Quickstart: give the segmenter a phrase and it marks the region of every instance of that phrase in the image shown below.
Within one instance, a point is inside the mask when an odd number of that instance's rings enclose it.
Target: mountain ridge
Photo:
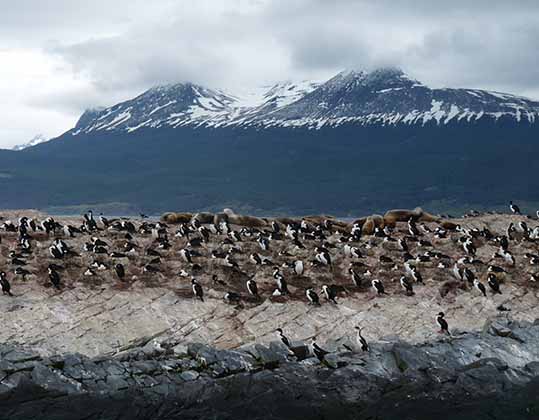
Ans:
[[[345,70],[324,82],[308,81],[295,82],[289,81],[273,84],[257,91],[240,94],[206,87],[189,82],[154,87],[131,99],[101,110],[85,111],[73,130],[68,131],[74,136],[95,131],[121,131],[132,132],[144,127],[153,128],[189,126],[218,128],[228,126],[268,128],[273,127],[304,127],[317,129],[346,124],[366,125],[425,124],[431,120],[440,125],[451,121],[466,122],[487,118],[497,121],[501,118],[511,118],[518,122],[535,123],[539,118],[539,102],[521,96],[479,89],[451,88],[439,88],[433,89],[410,77],[398,68],[380,68],[370,72]]]

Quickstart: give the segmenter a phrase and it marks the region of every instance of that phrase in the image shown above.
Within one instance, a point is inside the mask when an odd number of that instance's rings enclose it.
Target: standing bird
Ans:
[[[402,238],[398,240],[398,244],[401,251],[408,252],[409,250],[407,243],[405,238]]]
[[[385,291],[383,284],[380,280],[376,279],[373,279],[371,283],[372,286],[378,295],[386,294]]]
[[[469,268],[465,267],[462,270],[463,276],[463,280],[465,280],[470,284],[474,284],[476,277],[475,275]]]
[[[316,337],[311,338],[311,345],[310,345],[312,353],[315,356],[321,361],[323,361],[325,357],[329,352],[323,349],[317,345],[316,341]]]
[[[349,273],[350,271],[352,281],[356,287],[361,287],[361,284],[362,280],[360,275],[351,267],[349,269]]]
[[[406,292],[407,295],[410,296],[414,295],[413,287],[409,280],[405,277],[407,276],[401,276],[400,281],[400,283],[402,287]]]
[[[520,209],[515,203],[514,205],[512,201],[510,201],[509,204],[510,209],[513,214],[521,215]]]
[[[500,285],[498,280],[495,274],[493,273],[489,273],[487,277],[487,283],[491,289],[495,294],[503,294],[500,290]]]
[[[415,219],[413,217],[409,217],[411,218],[408,221],[408,228],[409,234],[413,237],[420,236],[421,234],[418,229],[416,225]]]
[[[261,249],[265,251],[269,250],[269,240],[265,237],[261,236],[260,238],[259,236],[258,242]]]
[[[6,273],[2,271],[1,273],[0,271],[0,284],[2,291],[3,295],[7,295],[11,297],[14,295],[11,292],[11,286],[7,278]]]
[[[448,324],[444,317],[445,317],[445,314],[443,312],[439,312],[437,316],[436,317],[436,321],[440,328],[440,333],[445,333],[449,335],[451,335],[448,328]]]
[[[251,255],[250,253],[249,259],[252,263],[256,265],[260,265],[262,264],[262,260],[259,254],[257,253],[252,253]]]
[[[282,343],[288,348],[291,346],[290,341],[284,334],[282,329],[281,328],[277,328],[276,331],[279,335],[279,337]]]
[[[202,287],[197,281],[195,278],[192,278],[191,282],[192,284],[192,288],[194,296],[199,299],[203,302],[204,302],[203,295],[204,294],[203,291]]]
[[[52,284],[55,288],[59,290],[60,288],[60,276],[57,271],[56,271],[50,267],[48,268],[49,278]]]
[[[324,295],[325,299],[335,304],[337,304],[337,303],[335,299],[336,297],[335,289],[327,285],[323,285],[322,288],[322,292]]]
[[[180,255],[182,259],[186,262],[191,264],[192,262],[191,253],[189,249],[185,248],[181,250],[180,251]]]
[[[227,254],[225,258],[225,262],[226,266],[240,270],[238,263],[234,260],[230,254]]]
[[[249,293],[257,299],[261,298],[260,297],[258,293],[258,287],[256,281],[252,280],[254,279],[250,279],[246,282],[246,286]]]
[[[312,305],[318,306],[320,305],[319,298],[318,294],[311,288],[307,288],[309,289],[306,289],[306,295],[309,301],[309,304]]]
[[[358,330],[357,339],[357,341],[360,346],[362,351],[367,351],[369,350],[369,346],[366,340],[362,335],[361,331],[361,327],[357,326],[354,328]]]
[[[330,266],[332,265],[330,254],[326,251],[322,251],[316,255],[316,260],[323,264],[323,265]]]
[[[124,266],[120,263],[119,263],[114,266],[114,268],[116,273],[118,277],[121,281],[123,281],[125,276],[125,271]]]
[[[423,281],[423,279],[416,266],[412,265],[411,264],[410,270],[411,268],[411,276],[416,283],[419,283],[424,284]]]
[[[224,298],[224,300],[228,302],[229,303],[239,303],[241,299],[241,297],[238,293],[230,291],[230,292],[225,293]]]
[[[473,283],[474,287],[482,293],[484,297],[487,297],[486,290],[486,289],[483,283],[481,283],[478,279],[474,279]]]
[[[274,277],[277,283],[278,290],[281,295],[284,295],[289,294],[289,289],[288,291],[287,283],[284,277],[279,271],[277,268],[274,273]]]
[[[476,248],[471,239],[467,239],[463,244],[463,248],[466,253],[470,255],[475,256],[476,254]]]
[[[49,248],[49,252],[52,257],[56,259],[62,259],[64,255],[55,245],[51,245]]]
[[[293,266],[294,274],[298,276],[302,276],[304,271],[304,266],[303,261],[299,260],[297,260],[292,264],[294,264]]]

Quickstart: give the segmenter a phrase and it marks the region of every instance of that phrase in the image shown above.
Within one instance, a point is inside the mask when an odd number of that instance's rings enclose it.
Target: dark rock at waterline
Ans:
[[[58,355],[46,358],[29,349],[5,344],[0,345],[0,419],[20,420],[43,419],[243,419],[394,419],[427,420],[535,419],[539,418],[539,324],[497,320],[487,324],[482,333],[464,333],[451,338],[445,336],[438,341],[417,345],[400,342],[372,343],[368,353],[355,349],[332,352],[322,364],[312,356],[297,360],[279,343],[273,343],[268,347],[257,344],[237,350],[220,350],[201,344],[162,343],[154,347],[150,344],[108,357],[90,358],[75,354]]]

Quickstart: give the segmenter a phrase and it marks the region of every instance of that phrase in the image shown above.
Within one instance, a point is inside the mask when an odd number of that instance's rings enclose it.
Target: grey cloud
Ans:
[[[97,89],[107,92],[117,90],[140,90],[155,84],[187,80],[215,86],[225,86],[237,83],[249,84],[274,78],[305,77],[350,67],[367,69],[383,65],[397,65],[436,84],[472,84],[512,87],[521,90],[535,87],[537,78],[533,71],[518,76],[535,61],[533,39],[537,34],[539,7],[537,2],[523,1],[519,8],[504,2],[483,1],[469,2],[392,1],[380,0],[376,2],[344,0],[337,2],[299,0],[294,2],[279,0],[263,3],[257,13],[224,12],[207,19],[203,16],[181,19],[181,8],[175,9],[179,18],[149,24],[137,23],[126,32],[114,37],[96,38],[77,43],[63,44],[50,50],[66,59],[75,70],[89,77]]]

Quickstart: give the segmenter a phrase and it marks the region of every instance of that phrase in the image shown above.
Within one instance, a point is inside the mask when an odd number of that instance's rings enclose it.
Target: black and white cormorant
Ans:
[[[487,297],[486,289],[483,283],[481,283],[476,277],[473,282],[474,287],[483,294],[484,297]]]
[[[356,287],[361,287],[362,279],[360,275],[351,267],[349,268],[349,272],[351,276],[352,281]]]
[[[262,264],[262,260],[259,254],[257,253],[252,253],[251,255],[250,253],[249,259],[252,263],[256,265],[260,265]]]
[[[405,238],[402,238],[398,240],[398,245],[400,250],[406,252],[410,251]]]
[[[487,277],[487,283],[493,292],[493,293],[498,294],[502,294],[501,290],[500,289],[500,284],[495,274],[493,273],[489,273]]]
[[[463,248],[465,252],[469,255],[475,256],[477,250],[471,239],[467,239],[463,244]]]
[[[378,295],[386,294],[385,291],[383,284],[380,280],[376,279],[374,279],[371,281],[371,285]]]
[[[117,277],[122,281],[124,280],[125,276],[125,270],[124,266],[120,263],[119,263],[114,266],[114,267]]]
[[[246,282],[246,286],[249,293],[253,296],[258,299],[260,297],[258,291],[258,287],[256,281],[252,279],[250,279]]]
[[[446,320],[445,319],[445,315],[443,312],[439,312],[437,316],[436,317],[436,322],[440,328],[440,333],[445,333],[449,335],[451,335],[448,328],[448,324]]]
[[[316,337],[312,337],[310,346],[311,348],[312,354],[316,357],[321,361],[323,361],[325,357],[329,352],[323,349],[317,345],[316,341]]]
[[[194,277],[191,281],[192,285],[192,290],[195,297],[196,298],[200,299],[203,303],[204,301],[203,295],[204,295],[202,287],[197,281]]]
[[[1,273],[0,271],[0,284],[2,291],[3,295],[7,295],[11,297],[14,295],[11,292],[11,286],[9,281],[8,281],[6,273],[2,271]]]
[[[65,256],[64,255],[54,244],[49,247],[49,252],[52,257],[56,259],[61,259]]]
[[[261,236],[258,238],[258,242],[261,249],[265,251],[269,250],[270,244],[269,240],[265,237]]]
[[[421,234],[416,225],[416,222],[414,218],[413,217],[409,217],[411,218],[408,221],[408,230],[409,234],[413,237],[420,236]]]
[[[519,205],[514,204],[513,201],[510,201],[509,204],[510,209],[513,214],[521,215],[520,208],[517,206]]]
[[[414,295],[413,287],[412,283],[408,280],[406,276],[401,276],[400,279],[400,283],[402,287],[406,292],[407,295],[410,296]]]
[[[278,269],[274,271],[274,275],[273,275],[277,283],[278,290],[281,295],[285,295],[289,294],[288,286],[286,280],[282,274],[280,273]]]
[[[410,274],[413,279],[416,283],[420,283],[423,284],[423,279],[421,275],[416,266],[412,265],[411,268],[411,272]]]
[[[331,266],[332,261],[331,260],[330,254],[326,251],[323,251],[316,254],[316,260],[323,264],[323,265],[330,266]]]
[[[307,288],[306,291],[306,295],[310,305],[319,305],[320,303],[318,294],[312,289],[314,288]]]
[[[238,303],[241,299],[241,295],[235,292],[231,291],[224,294],[224,300],[230,303]]]
[[[60,289],[60,284],[61,284],[60,280],[60,276],[59,273],[50,267],[48,268],[49,278],[52,284],[56,289]]]
[[[279,335],[279,337],[282,343],[288,348],[291,346],[290,341],[284,334],[282,329],[281,328],[277,328],[276,331]]]
[[[239,270],[239,266],[238,264],[233,258],[230,254],[226,254],[228,255],[225,258],[225,262],[226,266],[233,268],[235,268]]]
[[[323,285],[321,290],[326,300],[331,302],[335,304],[337,304],[336,297],[336,293],[334,288],[328,285]]]
[[[357,326],[354,328],[358,330],[357,337],[357,341],[362,351],[367,351],[369,350],[369,346],[366,340],[362,335],[362,331],[361,327]]]

